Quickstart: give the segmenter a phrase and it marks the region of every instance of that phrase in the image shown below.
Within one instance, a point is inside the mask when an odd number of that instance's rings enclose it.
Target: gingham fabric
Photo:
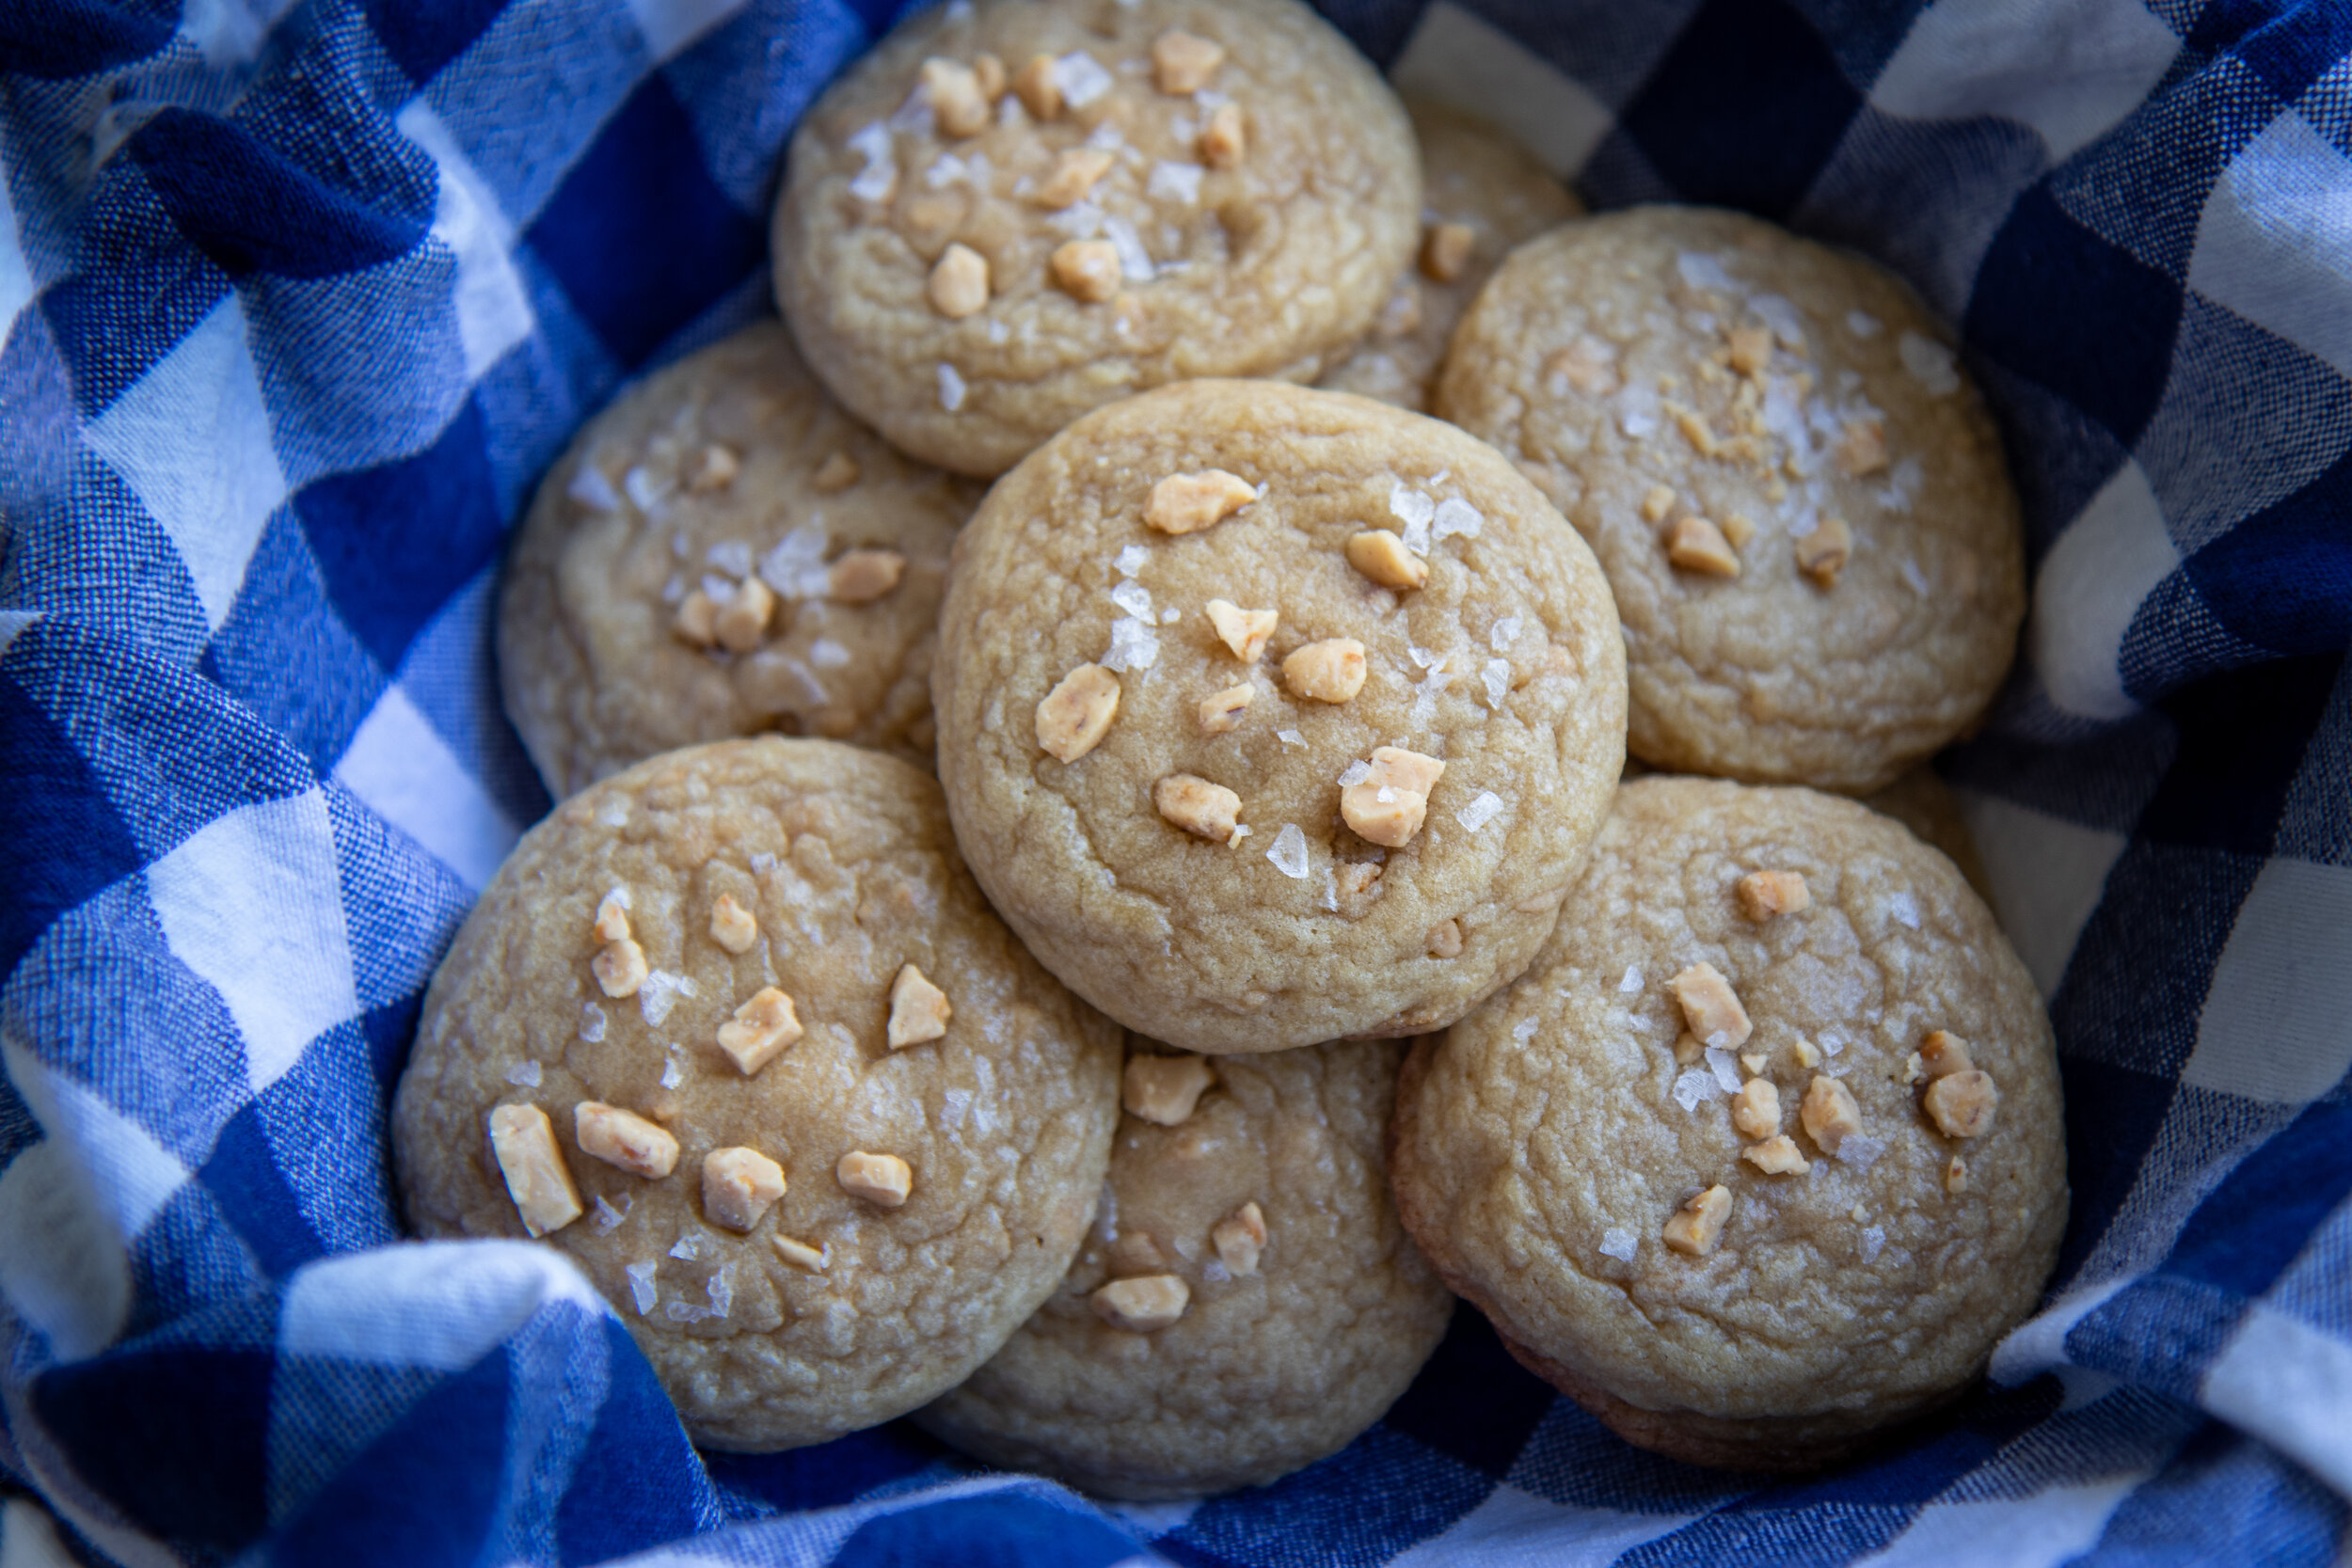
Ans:
[[[1332,0],[1333,18],[1402,82],[1501,118],[1601,205],[1672,198],[1739,205],[1883,259],[1952,321],[2010,441],[2037,578],[2026,660],[1985,733],[1944,760],[1979,834],[2005,924],[2050,1000],[2064,1066],[2074,1210],[2052,1296],[1955,1418],[1820,1481],[1766,1486],[1638,1453],[1517,1369],[1470,1310],[1387,1420],[1336,1458],[1250,1496],[1107,1512],[1036,1479],[981,1475],[901,1425],[778,1457],[697,1455],[620,1323],[556,1253],[521,1243],[404,1243],[386,1170],[384,1114],[428,975],[471,897],[546,801],[498,710],[486,632],[501,545],[560,443],[624,379],[769,310],[763,224],[786,133],[820,84],[887,24],[889,0],[19,0],[0,7],[0,1561],[765,1564],[1488,1562],[2329,1562],[2343,1549],[2352,1441],[2352,11],[2238,0],[1943,0],[1931,7],[1828,0]]]

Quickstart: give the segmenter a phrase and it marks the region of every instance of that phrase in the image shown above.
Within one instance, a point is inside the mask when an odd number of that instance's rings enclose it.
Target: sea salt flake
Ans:
[[[711,546],[706,553],[706,562],[738,581],[747,578],[753,575],[755,564],[753,548],[747,542],[738,539],[722,540]]]
[[[1860,309],[1852,309],[1846,315],[1845,324],[1850,333],[1858,338],[1867,340],[1875,336],[1882,329],[1882,324],[1873,316]]]
[[[953,365],[942,361],[937,368],[940,405],[950,413],[960,410],[965,401],[966,384]]]
[[[829,638],[818,638],[812,641],[809,650],[809,661],[819,669],[834,669],[846,667],[851,662],[851,655],[844,645]]]
[[[691,998],[697,994],[695,983],[691,977],[654,968],[648,974],[637,992],[644,1021],[655,1028],[662,1025],[680,997]]]
[[[1867,1172],[1885,1151],[1887,1146],[1884,1140],[1862,1134],[1849,1134],[1840,1141],[1836,1156],[1843,1163],[1853,1165],[1858,1172]]]
[[[1735,284],[1717,257],[1699,252],[1686,251],[1678,254],[1677,260],[1677,270],[1685,285],[1695,290],[1730,293],[1735,291]]]
[[[1305,879],[1309,869],[1308,849],[1304,834],[1295,824],[1285,824],[1267,851],[1266,858],[1285,875],[1295,879]]]
[[[687,590],[683,578],[674,573],[666,581],[661,592],[662,602],[675,606],[685,596]]]
[[[1084,146],[1093,150],[1117,152],[1125,149],[1127,145],[1123,135],[1117,124],[1106,120],[1095,127],[1085,139]]]
[[[1489,646],[1496,654],[1503,653],[1518,640],[1523,623],[1519,617],[1512,616],[1502,618],[1495,623],[1489,633]]]
[[[1132,544],[1123,547],[1114,559],[1114,569],[1120,576],[1126,578],[1136,577],[1149,561],[1151,552],[1143,546]]]
[[[1711,1045],[1706,1049],[1705,1059],[1718,1085],[1726,1094],[1737,1093],[1742,1084],[1734,1053],[1727,1047]]]
[[[669,1251],[669,1257],[690,1262],[710,1261],[720,1256],[716,1241],[706,1232],[697,1230],[681,1234]]]
[[[1483,527],[1483,515],[1468,502],[1457,499],[1450,498],[1437,504],[1434,515],[1433,540],[1441,541],[1452,536],[1477,537]]]
[[[1750,297],[1748,308],[1766,323],[1784,345],[1791,349],[1801,348],[1806,337],[1804,318],[1790,301],[1777,294],[1766,293]]]
[[[731,1267],[723,1267],[706,1283],[706,1291],[711,1305],[710,1309],[713,1316],[723,1318],[730,1314],[734,1293],[732,1285]]]
[[[1885,1244],[1885,1234],[1882,1227],[1874,1226],[1863,1228],[1860,1238],[1861,1259],[1866,1263],[1874,1261]]]
[[[1645,439],[1657,432],[1660,403],[1656,389],[1644,382],[1629,382],[1618,393],[1616,399],[1620,428],[1625,436],[1632,439]]]
[[[899,107],[891,114],[886,122],[890,130],[928,137],[934,133],[936,126],[935,113],[930,103],[925,86],[918,83]]]
[[[1957,391],[1961,384],[1953,352],[1943,344],[1915,332],[1905,331],[1898,341],[1899,356],[1906,371],[1931,393],[1937,396],[1946,396]]]
[[[660,1081],[661,1087],[671,1089],[678,1087],[683,1082],[682,1064],[673,1055],[666,1060]]]
[[[961,1088],[944,1090],[942,1109],[937,1121],[942,1129],[950,1131],[960,1128],[971,1107],[973,1097],[972,1090]]]
[[[757,571],[761,579],[780,595],[789,599],[818,598],[830,592],[830,576],[824,559],[828,546],[827,533],[818,526],[804,525],[789,531],[759,560]]]
[[[1119,255],[1122,274],[1129,281],[1149,281],[1154,277],[1154,265],[1133,224],[1120,216],[1106,216],[1104,220],[1104,231]]]
[[[1176,608],[1172,606],[1164,609],[1159,619],[1162,625],[1173,625],[1182,619],[1182,612]]]
[[[1539,1024],[1537,1020],[1531,1018],[1522,1021],[1513,1028],[1513,1037],[1516,1042],[1523,1047],[1538,1030]]]
[[[1482,671],[1482,676],[1490,708],[1500,710],[1507,698],[1511,686],[1512,667],[1506,659],[1496,658],[1486,662]]]
[[[1162,160],[1154,164],[1147,184],[1147,195],[1154,198],[1177,200],[1186,205],[1198,204],[1200,182],[1205,171],[1200,165]]]
[[[1915,900],[1908,891],[1899,891],[1888,899],[1889,912],[1895,920],[1911,929],[1915,930],[1920,927],[1921,918],[1919,910]]]
[[[942,152],[925,172],[924,179],[927,186],[936,189],[968,179],[969,169],[963,159],[952,152]]]
[[[608,1020],[604,1011],[596,1003],[585,1004],[577,1032],[580,1038],[588,1043],[598,1043],[605,1038]]]
[[[1430,547],[1432,525],[1438,510],[1436,501],[1426,494],[1398,482],[1393,485],[1390,503],[1391,514],[1405,524],[1402,538],[1407,549],[1418,555],[1425,555]]]
[[[1278,738],[1286,748],[1295,746],[1304,748],[1307,744],[1302,735],[1295,729],[1284,729],[1277,732]]]
[[[1116,85],[1113,76],[1090,55],[1082,51],[1074,51],[1054,61],[1053,75],[1067,104],[1073,108],[1082,107],[1112,89]]]
[[[699,586],[702,592],[717,605],[723,606],[731,601],[738,591],[738,583],[730,578],[714,574],[706,574],[700,578]]]
[[[1845,1043],[1840,1036],[1833,1032],[1824,1031],[1820,1037],[1820,1043],[1825,1055],[1835,1056],[1842,1053],[1845,1048]]]
[[[1638,1252],[1638,1237],[1630,1230],[1619,1227],[1612,1227],[1606,1230],[1598,1250],[1607,1256],[1628,1262],[1633,1261]]]
[[[1503,801],[1492,791],[1482,791],[1472,801],[1456,814],[1457,820],[1470,831],[1475,833],[1503,809]]]
[[[566,495],[595,511],[612,512],[619,510],[620,498],[601,470],[592,464],[582,463],[566,488]]]
[[[597,818],[599,825],[617,828],[626,826],[629,818],[629,803],[625,796],[614,794],[607,797],[599,808]]]
[[[869,163],[850,182],[848,188],[852,197],[862,201],[879,203],[887,200],[896,185],[897,172],[896,161],[886,158]]]
[[[666,483],[657,482],[642,465],[628,468],[624,477],[623,487],[631,502],[643,512],[658,515],[670,487]]]
[[[1672,1090],[1673,1097],[1686,1112],[1693,1112],[1700,1101],[1716,1096],[1721,1091],[1715,1075],[1705,1069],[1694,1068],[1685,1071],[1677,1078]]]
[[[1336,912],[1337,908],[1336,870],[1327,867],[1322,906],[1326,911]]]
[[[772,872],[776,864],[776,858],[772,853],[761,852],[750,856],[750,868],[755,876],[765,876]]]
[[[624,1271],[629,1280],[632,1300],[640,1316],[648,1315],[658,1299],[658,1290],[655,1279],[659,1265],[656,1261],[649,1260],[627,1265]]]
[[[1099,207],[1089,201],[1079,201],[1043,219],[1047,226],[1074,239],[1091,238],[1102,230],[1104,215]]]
[[[1617,988],[1620,993],[1627,994],[1638,993],[1643,988],[1644,982],[1643,973],[1639,967],[1629,965],[1622,975]]]
[[[1231,1280],[1232,1275],[1220,1259],[1212,1259],[1202,1268],[1202,1277],[1205,1283],[1223,1283]]]
[[[520,1086],[538,1086],[543,1078],[542,1065],[536,1060],[524,1060],[509,1068],[504,1075],[506,1083]]]
[[[622,1211],[615,1209],[605,1197],[598,1196],[595,1201],[592,1223],[597,1234],[608,1234],[621,1224],[624,1217]]]
[[[1104,667],[1117,673],[1149,668],[1156,662],[1159,651],[1159,642],[1155,632],[1145,623],[1130,618],[1122,618],[1113,623],[1108,648],[1101,661]]]
[[[1915,561],[1905,558],[1900,563],[1900,572],[1906,583],[1915,594],[1924,597],[1929,594],[1930,584]]]
[[[708,1307],[695,1306],[686,1302],[673,1301],[663,1305],[664,1315],[671,1322],[683,1323],[702,1321],[714,1315]]]
[[[1436,652],[1417,645],[1408,644],[1408,655],[1417,667],[1425,670],[1438,663],[1444,657]]]
[[[1369,763],[1359,759],[1351,763],[1339,777],[1337,782],[1342,788],[1350,787],[1361,782],[1370,775],[1371,769]]]
[[[1120,583],[1110,591],[1109,596],[1118,607],[1128,615],[1139,619],[1151,619],[1153,609],[1152,594],[1138,583],[1131,580]]]

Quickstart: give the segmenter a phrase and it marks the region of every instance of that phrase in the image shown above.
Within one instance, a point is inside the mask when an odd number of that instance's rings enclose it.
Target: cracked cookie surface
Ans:
[[[2061,1102],[2050,1026],[2024,967],[1948,861],[1859,804],[1805,791],[1657,777],[1627,784],[1548,948],[1521,980],[1407,1060],[1390,1148],[1401,1215],[1452,1287],[1485,1309],[1519,1357],[1634,1442],[1698,1463],[1759,1469],[1808,1469],[1851,1451],[1864,1435],[1955,1398],[2039,1299],[2068,1214]]]
[[[999,483],[957,544],[933,682],[944,784],[964,852],[993,902],[1044,964],[1113,1017],[1192,1051],[1261,1052],[1366,1034],[1406,1036],[1443,1025],[1519,972],[1544,937],[1613,791],[1622,759],[1623,651],[1608,593],[1587,548],[1528,482],[1488,448],[1437,421],[1360,398],[1265,383],[1193,382],[1133,399],[1082,419]],[[1420,588],[1386,588],[1358,563],[1351,541],[1380,534],[1426,571]]]
[[[906,763],[830,742],[762,737],[663,755],[580,793],[524,837],[459,933],[433,983],[392,1113],[394,1164],[410,1223],[425,1237],[545,1235],[612,1301],[701,1445],[755,1451],[815,1443],[893,1418],[955,1386],[1055,1289],[1082,1238],[1104,1176],[1118,1104],[1120,1034],[1027,958],[962,870],[934,782]]]

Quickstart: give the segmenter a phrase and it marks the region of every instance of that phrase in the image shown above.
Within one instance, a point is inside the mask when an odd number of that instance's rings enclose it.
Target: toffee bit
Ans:
[[[1092,750],[1106,734],[1116,715],[1120,695],[1117,677],[1100,665],[1089,663],[1073,668],[1039,705],[1036,711],[1036,735],[1041,748],[1064,764],[1073,763]]]
[[[1732,1205],[1729,1190],[1719,1183],[1690,1198],[1665,1224],[1661,1239],[1667,1247],[1687,1257],[1699,1258],[1711,1254],[1718,1244]]]

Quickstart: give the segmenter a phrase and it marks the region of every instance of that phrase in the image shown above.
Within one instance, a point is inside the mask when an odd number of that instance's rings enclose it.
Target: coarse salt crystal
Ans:
[[[1231,1273],[1219,1259],[1212,1259],[1202,1268],[1202,1278],[1206,1283],[1224,1283],[1232,1278]]]
[[[1408,644],[1408,655],[1417,667],[1426,670],[1440,660],[1443,656],[1417,645]]]
[[[1089,201],[1079,201],[1043,219],[1047,226],[1076,239],[1091,238],[1101,230],[1104,220],[1103,210]]]
[[[1628,438],[1644,439],[1657,432],[1660,402],[1655,388],[1644,382],[1628,382],[1616,398],[1621,431]]]
[[[577,1032],[580,1038],[588,1043],[597,1043],[605,1038],[608,1017],[599,1006],[592,1002],[585,1005]]]
[[[606,796],[598,810],[597,820],[600,825],[608,827],[625,827],[629,819],[630,805],[627,797],[617,794]]]
[[[824,560],[829,539],[822,528],[805,524],[789,531],[758,561],[758,575],[765,583],[782,596],[794,599],[818,598],[830,592],[830,575]]]
[[[700,1230],[682,1234],[669,1251],[669,1257],[691,1262],[710,1260],[720,1255],[716,1241],[707,1233]]]
[[[932,135],[936,127],[936,118],[925,84],[918,83],[898,108],[893,111],[886,122],[891,130],[924,136]]]
[[[1598,1250],[1605,1255],[1630,1263],[1638,1253],[1638,1238],[1630,1229],[1611,1227],[1605,1233]]]
[[[541,1084],[543,1076],[541,1064],[535,1060],[526,1060],[511,1066],[504,1075],[507,1083],[520,1086],[536,1086]]]
[[[683,1083],[682,1066],[675,1056],[666,1059],[660,1082],[662,1088],[675,1088]]]
[[[713,1315],[708,1307],[699,1307],[682,1301],[673,1301],[663,1305],[664,1315],[671,1322],[683,1323],[702,1321]]]
[[[1882,324],[1873,316],[1860,309],[1853,309],[1847,314],[1845,321],[1848,330],[1855,337],[1867,340],[1875,336],[1881,329]]]
[[[1182,612],[1176,608],[1171,606],[1165,609],[1161,613],[1160,620],[1162,625],[1173,625],[1182,619]]]
[[[1483,669],[1482,675],[1490,708],[1500,710],[1507,698],[1511,685],[1512,668],[1507,659],[1496,658],[1486,662]]]
[[[649,1260],[627,1265],[624,1271],[629,1280],[633,1302],[639,1314],[643,1316],[650,1313],[658,1299],[658,1289],[654,1279],[659,1266],[655,1261]]]
[[[714,1316],[724,1318],[730,1314],[734,1291],[731,1280],[731,1267],[722,1267],[706,1284],[707,1293],[711,1304],[711,1311]]]
[[[1114,570],[1122,577],[1131,578],[1136,577],[1150,559],[1150,551],[1143,546],[1132,544],[1123,547],[1114,559]]]
[[[1513,1038],[1522,1046],[1537,1032],[1539,1025],[1537,1020],[1531,1018],[1522,1021],[1513,1028]]]
[[[592,464],[582,463],[566,488],[566,495],[595,511],[611,512],[619,510],[620,499],[601,470]]]
[[[1836,1156],[1843,1163],[1851,1164],[1860,1172],[1867,1172],[1885,1151],[1887,1146],[1883,1140],[1862,1134],[1849,1134],[1840,1141]]]
[[[1824,1053],[1833,1056],[1839,1054],[1845,1048],[1845,1043],[1840,1036],[1834,1032],[1824,1031],[1820,1037],[1820,1044]]]
[[[761,852],[750,856],[750,869],[755,876],[764,876],[772,872],[776,864],[776,858],[772,853]]]
[[[1469,831],[1476,832],[1503,809],[1503,801],[1491,791],[1482,791],[1471,802],[1456,814],[1457,820]]]
[[[1285,824],[1267,851],[1266,858],[1282,873],[1295,879],[1305,879],[1309,870],[1308,849],[1304,834],[1295,824]]]
[[[1105,216],[1103,223],[1104,231],[1119,255],[1122,275],[1130,281],[1149,281],[1155,276],[1153,263],[1133,224],[1120,216]]]
[[[1644,981],[1643,973],[1639,967],[1629,965],[1622,975],[1617,988],[1620,993],[1629,994],[1637,993],[1643,989]]]
[[[1327,867],[1322,906],[1327,911],[1337,912],[1337,889],[1335,869]]]
[[[739,591],[737,582],[723,576],[706,573],[700,579],[699,586],[702,592],[717,605],[723,606],[731,601]]]
[[[655,480],[642,465],[628,468],[624,477],[623,487],[629,500],[644,513],[658,515],[662,500],[670,489],[668,484]]]
[[[1277,732],[1278,738],[1286,748],[1295,746],[1304,748],[1307,744],[1299,731],[1293,729],[1285,729]]]
[[[1713,1098],[1721,1091],[1716,1078],[1712,1071],[1694,1068],[1681,1073],[1674,1083],[1672,1096],[1686,1112],[1694,1112],[1696,1104],[1705,1100]]]
[[[1705,253],[1686,251],[1678,254],[1677,260],[1677,271],[1686,286],[1702,291],[1730,293],[1734,291],[1734,283],[1720,261],[1715,257]]]
[[[1115,87],[1114,77],[1090,55],[1082,51],[1074,51],[1054,61],[1053,75],[1064,100],[1072,107],[1083,107]]]
[[[605,1197],[598,1196],[595,1201],[592,1223],[597,1234],[608,1234],[621,1224],[624,1216],[622,1211],[615,1209]]]
[[[1190,205],[1198,203],[1200,182],[1205,171],[1200,164],[1165,161],[1156,162],[1147,183],[1147,194],[1155,198],[1172,199]]]
[[[1467,537],[1477,537],[1483,527],[1483,515],[1469,503],[1458,499],[1450,498],[1438,503],[1435,510],[1433,540],[1439,541],[1457,534]]]
[[[1916,332],[1905,331],[1898,341],[1899,356],[1906,371],[1931,393],[1937,396],[1946,396],[1957,391],[1961,383],[1952,351],[1944,345]]]
[[[1520,617],[1512,616],[1502,618],[1495,623],[1489,633],[1489,647],[1498,654],[1507,651],[1518,637],[1522,625]]]
[[[1705,1052],[1705,1059],[1717,1083],[1726,1094],[1737,1093],[1740,1087],[1741,1080],[1733,1052],[1724,1046],[1709,1045]]]
[[[1368,763],[1359,759],[1351,763],[1339,777],[1337,782],[1342,788],[1350,787],[1361,782],[1370,775],[1371,768]]]
[[[1924,597],[1929,594],[1930,584],[1915,561],[1905,558],[1900,563],[1900,572],[1906,583],[1915,594]]]
[[[1391,514],[1406,525],[1402,536],[1406,548],[1417,555],[1427,555],[1430,546],[1432,524],[1437,513],[1437,503],[1426,494],[1407,486],[1400,481],[1393,484],[1390,502]]]
[[[851,656],[847,647],[833,639],[820,637],[813,641],[809,649],[809,661],[818,669],[846,668],[851,661]]]
[[[650,1025],[659,1027],[666,1021],[679,997],[691,998],[697,994],[695,982],[690,977],[656,969],[648,974],[637,992],[644,1021]]]
[[[1122,618],[1113,623],[1108,648],[1100,662],[1106,669],[1119,673],[1149,668],[1156,662],[1159,647],[1157,636],[1148,624],[1132,618]]]
[[[1790,301],[1777,294],[1766,293],[1749,298],[1748,307],[1768,325],[1785,345],[1793,349],[1802,345],[1805,337],[1804,320]]]
[[[1111,590],[1109,595],[1113,602],[1129,616],[1140,619],[1152,618],[1153,607],[1151,594],[1138,583],[1131,580],[1121,582]]]
[[[1915,930],[1920,927],[1921,918],[1918,907],[1912,895],[1907,891],[1899,891],[1890,897],[1888,903],[1889,911],[1894,919],[1907,927]]]
[[[939,399],[942,407],[951,413],[960,410],[965,399],[966,384],[952,365],[943,361],[938,365]]]
[[[851,196],[862,201],[879,203],[888,199],[897,182],[897,169],[895,161],[885,157],[866,165],[850,182],[848,188]]]
[[[1860,1238],[1861,1259],[1866,1263],[1874,1261],[1884,1246],[1885,1235],[1883,1227],[1872,1226],[1863,1229]]]

